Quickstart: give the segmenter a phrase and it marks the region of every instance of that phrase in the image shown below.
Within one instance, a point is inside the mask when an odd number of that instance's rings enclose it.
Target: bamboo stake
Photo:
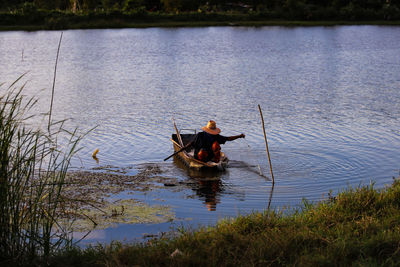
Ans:
[[[266,133],[265,128],[264,120],[261,108],[261,107],[258,103],[258,106],[262,122],[262,125],[263,131],[266,147],[267,153],[269,164],[272,180],[273,186],[274,184],[274,177],[272,169],[272,166],[270,158],[269,150],[268,146]]]
[[[184,145],[179,131],[176,125],[175,120],[173,117],[173,122],[174,126],[177,136],[177,138],[182,149],[184,146]]]
[[[56,60],[55,64],[53,80],[52,91],[50,107],[49,115],[48,130],[50,133],[51,117],[53,106],[54,95],[55,85],[56,78],[57,66],[58,60],[60,48],[63,34],[63,32],[61,32],[61,34],[58,46]]]

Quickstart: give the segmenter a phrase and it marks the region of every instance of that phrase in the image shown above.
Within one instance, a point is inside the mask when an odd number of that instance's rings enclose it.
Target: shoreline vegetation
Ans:
[[[122,28],[171,27],[233,26],[323,26],[346,25],[400,25],[400,1],[394,0],[371,0],[367,1],[349,0],[326,0],[322,1],[308,0],[245,0],[239,1],[213,0],[209,1],[201,0],[64,0],[0,0],[0,30],[25,30],[29,31],[42,30],[87,29]]]
[[[302,208],[288,211],[282,210],[258,212],[245,216],[220,221],[216,226],[204,227],[195,230],[187,229],[180,229],[176,232],[152,239],[144,243],[125,244],[114,242],[108,245],[97,245],[84,248],[73,247],[68,250],[61,251],[49,259],[48,266],[200,266],[341,266],[397,266],[400,261],[400,180],[395,178],[392,185],[380,190],[375,189],[373,184],[345,190],[334,197],[330,193],[325,200],[315,203],[303,200]]]

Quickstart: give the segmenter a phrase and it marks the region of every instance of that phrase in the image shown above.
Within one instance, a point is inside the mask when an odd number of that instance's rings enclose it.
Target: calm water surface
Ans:
[[[168,230],[170,226],[212,224],[222,218],[264,209],[267,205],[271,189],[264,142],[257,104],[263,108],[276,184],[271,203],[272,207],[298,206],[303,198],[315,201],[322,199],[331,189],[334,194],[346,187],[373,182],[380,188],[391,182],[393,176],[398,176],[400,165],[400,27],[341,26],[337,27],[286,27],[238,28],[221,27],[169,29],[76,30],[64,32],[58,67],[54,112],[57,119],[71,118],[70,125],[86,129],[98,127],[83,140],[83,149],[73,164],[78,168],[89,169],[98,166],[131,167],[134,174],[136,168],[145,164],[154,164],[160,167],[165,175],[176,177],[181,181],[193,181],[193,186],[177,192],[169,189],[138,193],[134,197],[151,204],[170,205],[178,219],[174,223],[127,225],[93,232],[87,240],[104,241],[140,238],[143,233],[155,233]],[[23,80],[28,82],[25,94],[40,96],[39,111],[45,112],[49,104],[54,64],[60,32],[0,32],[0,81],[9,84],[23,73],[28,72]],[[210,119],[216,120],[224,135],[246,134],[246,138],[225,144],[223,149],[232,161],[228,171],[213,176],[213,181],[206,181],[193,177],[175,161],[161,161],[173,151],[169,138],[173,131],[172,120],[173,116],[180,128],[200,129]],[[100,148],[98,164],[90,157],[95,148]],[[257,164],[267,177],[260,176]]]

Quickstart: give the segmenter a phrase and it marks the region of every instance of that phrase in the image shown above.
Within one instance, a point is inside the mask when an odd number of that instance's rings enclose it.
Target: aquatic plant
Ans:
[[[163,184],[173,184],[182,189],[182,185],[179,186],[176,178],[161,176],[161,169],[156,165],[139,166],[139,172],[134,175],[130,175],[126,174],[126,169],[109,166],[102,166],[94,168],[90,170],[71,171],[67,173],[65,180],[65,185],[61,194],[64,201],[64,211],[61,215],[65,218],[64,222],[70,225],[69,228],[75,232],[89,232],[95,229],[103,229],[115,226],[119,224],[154,223],[160,223],[172,221],[176,218],[168,205],[149,205],[138,200],[134,199],[134,192],[144,192],[166,187]],[[130,196],[121,198],[121,192]]]
[[[27,262],[31,263],[40,258],[45,258],[58,249],[70,245],[69,232],[58,223],[59,211],[62,207],[61,193],[63,189],[65,177],[72,157],[77,151],[77,143],[83,138],[74,131],[70,132],[64,129],[64,121],[57,122],[49,121],[49,127],[45,130],[29,127],[27,122],[36,116],[30,114],[37,101],[33,98],[27,98],[23,93],[25,85],[18,86],[22,76],[4,90],[4,84],[0,85],[1,92],[0,99],[0,231],[0,265],[23,264]],[[61,138],[63,140],[62,144],[58,143]]]

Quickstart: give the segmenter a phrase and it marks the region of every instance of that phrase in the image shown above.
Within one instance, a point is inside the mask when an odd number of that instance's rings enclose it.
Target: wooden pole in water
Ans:
[[[267,153],[269,164],[272,180],[273,186],[274,184],[274,177],[272,169],[272,166],[270,158],[269,150],[267,140],[265,128],[264,120],[261,108],[261,107],[258,103],[258,106],[262,122],[262,125],[263,131],[266,147]]]

